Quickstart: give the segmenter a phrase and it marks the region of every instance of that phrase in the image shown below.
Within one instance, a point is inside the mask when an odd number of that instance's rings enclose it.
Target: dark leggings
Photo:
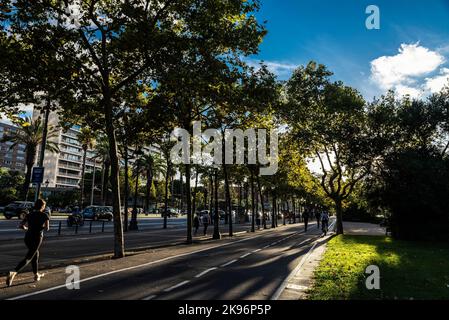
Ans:
[[[25,239],[25,243],[28,249],[28,251],[24,259],[21,261],[19,263],[15,269],[16,272],[20,272],[27,264],[31,262],[33,273],[36,274],[38,273],[39,247],[41,246],[43,237],[39,235],[32,235],[26,234]]]

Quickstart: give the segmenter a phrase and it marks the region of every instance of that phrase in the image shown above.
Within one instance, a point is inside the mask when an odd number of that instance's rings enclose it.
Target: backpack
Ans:
[[[204,216],[203,214],[202,221],[204,223],[209,223],[209,218],[207,214],[205,214]]]

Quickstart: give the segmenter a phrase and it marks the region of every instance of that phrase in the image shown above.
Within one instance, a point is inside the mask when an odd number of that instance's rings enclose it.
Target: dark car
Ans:
[[[6,219],[10,219],[14,217],[16,217],[21,220],[23,220],[28,213],[30,212],[34,205],[34,202],[26,201],[14,201],[5,207],[3,213]],[[51,211],[48,205],[45,209],[46,214],[51,217]]]
[[[111,207],[103,206],[88,206],[82,211],[82,215],[84,220],[94,220],[92,221],[103,220],[112,221],[113,217],[112,209]]]

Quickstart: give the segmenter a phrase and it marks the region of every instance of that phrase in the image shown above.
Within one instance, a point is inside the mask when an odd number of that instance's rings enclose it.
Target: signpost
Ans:
[[[44,167],[34,167],[32,173],[31,183],[38,185],[36,189],[35,202],[39,196],[40,191],[40,187],[43,182],[44,176]]]
[[[44,173],[44,167],[34,167],[32,173],[32,177],[31,181],[32,183],[41,184],[43,183]]]

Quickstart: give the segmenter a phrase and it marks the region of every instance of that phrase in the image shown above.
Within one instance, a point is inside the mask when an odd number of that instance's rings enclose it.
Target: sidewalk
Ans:
[[[281,294],[274,299],[285,300],[298,300],[307,299],[307,292],[313,284],[314,278],[314,273],[325,253],[327,243],[335,234],[331,229],[327,236],[316,241],[314,245],[285,281],[285,287]],[[344,233],[350,235],[364,235],[385,236],[385,229],[375,224],[352,222],[343,222]]]

